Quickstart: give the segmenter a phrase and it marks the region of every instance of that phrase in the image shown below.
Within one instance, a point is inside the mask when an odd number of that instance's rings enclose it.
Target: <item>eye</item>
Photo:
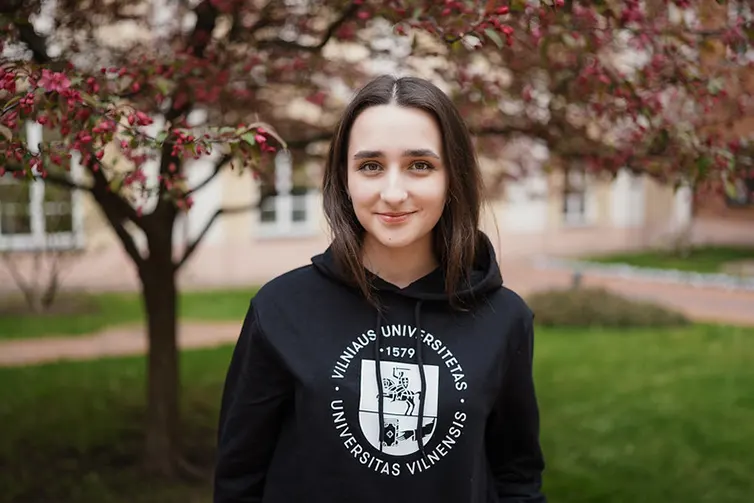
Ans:
[[[435,169],[433,165],[425,161],[417,161],[411,165],[411,169],[422,172],[427,172],[432,170]]]
[[[381,168],[381,167],[378,163],[369,161],[371,162],[366,162],[361,165],[358,169],[359,171],[363,171],[369,173],[378,172]]]

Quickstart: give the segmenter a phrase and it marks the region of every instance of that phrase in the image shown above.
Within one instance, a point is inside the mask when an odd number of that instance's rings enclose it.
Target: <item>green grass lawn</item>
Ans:
[[[754,329],[711,326],[697,326],[673,330],[538,330],[536,348],[536,377],[542,417],[542,441],[548,464],[544,485],[552,503],[739,503],[751,500],[754,486]],[[89,362],[67,363],[15,369],[0,369],[0,495],[0,503],[52,501],[66,503],[210,503],[210,483],[184,485],[159,483],[144,476],[137,467],[143,408],[144,363],[142,358],[122,358]],[[211,466],[220,391],[231,349],[225,348],[184,352],[182,363],[186,440],[191,458],[206,467]]]
[[[610,264],[621,263],[639,267],[667,269],[675,269],[685,271],[705,273],[714,273],[721,272],[721,268],[725,263],[743,260],[754,260],[754,247],[717,246],[694,247],[687,256],[680,256],[671,251],[657,250],[613,254],[602,256],[588,257],[584,259],[593,262]]]
[[[88,295],[64,293],[60,295],[75,296],[75,304],[83,306],[84,314],[55,314],[36,317],[29,314],[0,314],[0,340],[49,336],[65,336],[89,334],[112,326],[142,323],[144,318],[140,295],[136,293],[106,293],[98,295]],[[180,293],[179,316],[185,320],[203,321],[226,320],[241,320],[247,309],[251,298],[256,292],[255,288],[232,290],[211,290]]]

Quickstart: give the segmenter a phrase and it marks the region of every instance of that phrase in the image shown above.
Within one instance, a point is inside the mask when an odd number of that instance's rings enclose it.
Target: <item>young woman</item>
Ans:
[[[324,177],[324,208],[334,236],[330,247],[309,264],[266,283],[251,302],[228,372],[220,417],[214,503],[385,503],[544,503],[540,478],[544,464],[539,442],[539,416],[532,375],[533,341],[532,314],[520,297],[504,287],[492,245],[480,229],[481,179],[470,136],[457,110],[442,91],[422,79],[383,76],[364,86],[346,110],[330,147]]]

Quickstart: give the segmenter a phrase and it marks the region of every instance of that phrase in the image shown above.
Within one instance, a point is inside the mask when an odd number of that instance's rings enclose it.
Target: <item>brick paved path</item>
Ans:
[[[604,286],[630,297],[653,300],[681,310],[694,320],[737,324],[754,326],[754,292],[732,291],[716,288],[697,288],[689,286],[591,275],[587,273],[583,278],[583,285]],[[66,338],[60,337],[12,341],[0,341],[0,366],[14,366],[53,361],[63,359],[91,359],[107,356],[142,354],[146,348],[146,338],[143,330],[138,327],[110,329],[93,335]],[[504,264],[502,269],[506,285],[524,296],[530,292],[546,288],[569,286],[572,276],[567,270],[537,269],[521,264]],[[214,323],[192,323],[182,324],[179,330],[179,345],[184,348],[207,347],[231,343],[236,340],[242,319],[236,322]]]

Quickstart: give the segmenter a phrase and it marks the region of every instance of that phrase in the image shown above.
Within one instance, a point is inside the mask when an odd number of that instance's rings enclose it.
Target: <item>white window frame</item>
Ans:
[[[263,238],[303,237],[315,234],[315,216],[317,212],[319,200],[319,192],[312,189],[303,194],[282,194],[269,196],[262,205],[273,205],[275,212],[275,220],[263,222],[261,218],[262,208],[258,209],[257,223],[258,237]],[[301,204],[304,209],[305,217],[303,221],[293,221],[293,209],[295,204]]]
[[[70,190],[71,200],[72,231],[63,232],[47,233],[45,228],[46,206],[53,203],[45,203],[45,181],[36,176],[30,183],[29,190],[29,207],[31,232],[27,234],[16,234],[4,235],[0,226],[0,251],[11,252],[27,252],[47,250],[71,250],[80,249],[85,246],[83,227],[83,195],[80,190]],[[38,145],[42,138],[43,125],[30,120],[26,125],[28,149],[34,153],[38,152]],[[74,181],[81,178],[80,152],[72,151],[70,175]]]
[[[316,226],[319,204],[319,191],[315,189],[310,189],[301,194],[292,194],[292,162],[288,151],[279,151],[275,159],[275,183],[277,193],[266,197],[256,212],[256,225],[257,237],[264,239],[269,238],[304,237],[313,235],[317,232]],[[274,207],[275,221],[262,221],[263,209],[270,206]],[[305,218],[300,221],[294,221],[293,210],[297,205],[304,210]]]

